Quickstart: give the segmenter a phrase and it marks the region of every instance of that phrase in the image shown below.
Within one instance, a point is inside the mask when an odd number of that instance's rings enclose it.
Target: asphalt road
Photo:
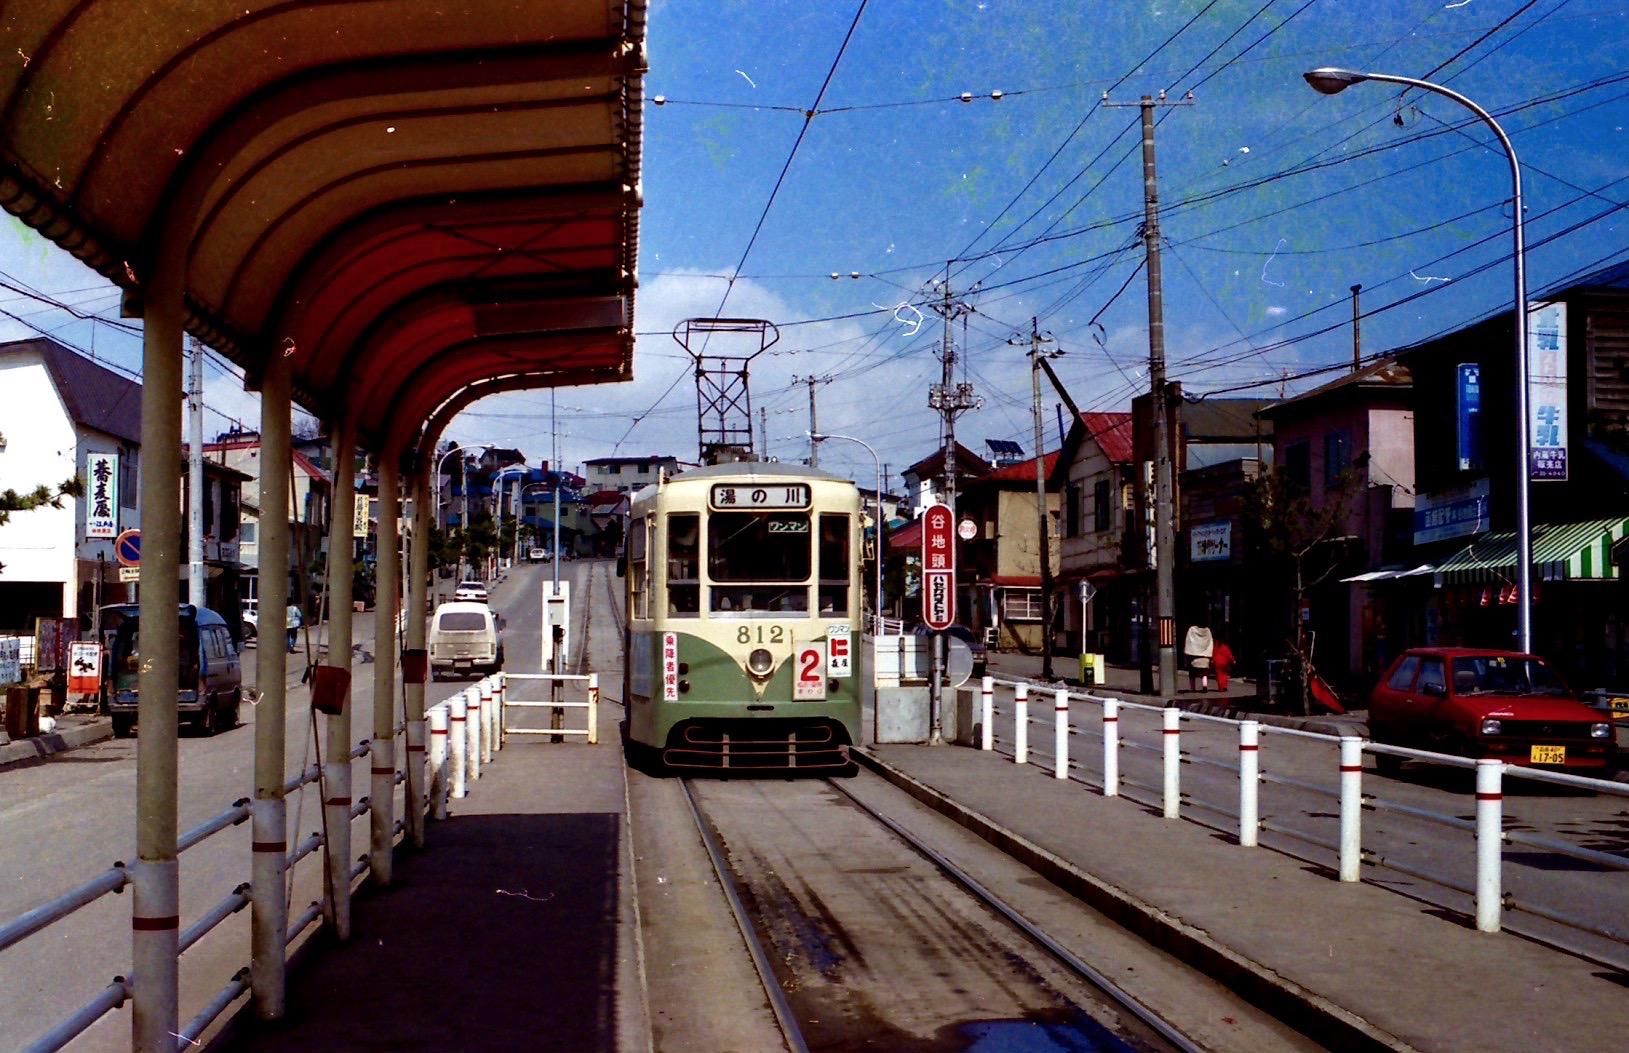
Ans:
[[[135,854],[135,740],[110,740],[0,772],[0,920],[15,917]],[[112,894],[0,954],[0,1050],[22,1045],[98,993],[115,976],[130,973],[129,899]],[[254,706],[244,705],[241,726],[208,739],[184,737],[179,742],[179,825],[183,832],[253,793]],[[181,914],[184,927],[249,877],[249,829],[247,822],[219,833],[181,856]],[[184,954],[181,969],[181,1020],[189,1020],[248,958],[249,911],[245,908]],[[504,639],[509,668],[536,669],[543,566],[524,566],[493,588],[493,605],[512,627]],[[372,728],[374,614],[355,617],[352,693],[352,745],[369,737]],[[286,769],[290,777],[311,763],[309,695],[298,679],[303,657],[291,654],[286,722]],[[87,1051],[128,1049],[129,1008],[106,1015],[74,1048]],[[320,828],[320,812],[315,785],[288,801],[290,845]],[[312,853],[295,868],[290,915],[299,915],[319,894],[320,853]],[[367,794],[370,762],[364,757],[352,763],[354,796]],[[366,852],[369,820],[364,815],[352,823],[353,854]],[[427,706],[450,696],[468,684],[430,683]],[[244,651],[245,685],[252,686],[256,652]],[[449,593],[453,582],[436,582]]]

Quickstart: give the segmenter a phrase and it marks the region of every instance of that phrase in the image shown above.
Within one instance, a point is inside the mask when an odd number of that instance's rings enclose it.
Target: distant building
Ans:
[[[1059,587],[1064,594],[1063,623],[1066,635],[1084,650],[1109,655],[1122,662],[1127,658],[1131,629],[1129,619],[1134,593],[1128,586],[1126,548],[1133,541],[1134,473],[1132,413],[1126,412],[1084,412],[1066,434],[1054,472],[1053,486],[1061,492]],[[1084,604],[1079,600],[1085,585],[1091,600]]]
[[[943,451],[936,449],[933,453],[904,469],[901,475],[904,481],[912,518],[919,517],[927,506],[941,502],[946,492],[946,480]],[[966,447],[957,442],[954,459],[958,489],[969,480],[990,472],[993,466]]]
[[[88,458],[112,457],[110,487],[117,492],[101,522],[112,533],[141,526],[138,508],[141,429],[141,385],[45,337],[0,344],[0,488],[28,493],[41,484],[54,488],[68,478],[87,479]],[[87,617],[96,604],[132,599],[135,587],[120,584],[112,537],[87,538],[87,515],[93,494],[63,500],[61,509],[47,506],[12,514],[0,535],[0,632],[32,632],[39,617]]]
[[[608,456],[584,461],[587,487],[591,492],[610,491],[631,495],[646,486],[654,484],[663,472],[671,476],[689,465],[672,455],[653,455],[624,457]]]
[[[327,551],[327,530],[331,509],[333,479],[330,473],[302,452],[291,450],[292,480],[264,480],[261,471],[261,439],[257,432],[236,430],[220,434],[215,442],[205,444],[206,457],[241,472],[246,479],[245,490],[254,496],[244,504],[239,553],[244,567],[242,589],[244,598],[258,597],[259,577],[263,570],[258,552],[264,503],[263,489],[267,484],[291,488],[289,566],[291,596],[298,595],[299,583],[294,571],[302,565],[311,569]],[[305,586],[308,597],[321,587],[321,577],[313,572],[307,578]]]
[[[1411,371],[1390,358],[1263,409],[1260,416],[1272,422],[1276,465],[1317,510],[1327,507],[1347,471],[1355,478],[1346,516],[1329,541],[1340,569],[1311,593],[1303,624],[1316,634],[1318,671],[1360,688],[1387,665],[1396,652],[1409,645],[1406,632],[1409,615],[1394,602],[1402,593],[1381,584],[1409,566],[1409,531],[1415,498],[1415,405]],[[1265,615],[1286,632],[1293,612],[1280,610]]]

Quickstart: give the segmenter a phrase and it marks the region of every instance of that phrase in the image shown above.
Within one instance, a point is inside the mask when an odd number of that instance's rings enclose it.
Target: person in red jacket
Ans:
[[[1217,638],[1213,644],[1212,662],[1216,676],[1219,690],[1225,693],[1228,687],[1230,669],[1235,660],[1230,648],[1222,639]]]

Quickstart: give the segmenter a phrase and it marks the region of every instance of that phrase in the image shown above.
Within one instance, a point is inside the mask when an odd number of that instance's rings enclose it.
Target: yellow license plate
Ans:
[[[1532,745],[1530,749],[1530,762],[1534,764],[1564,764],[1566,759],[1566,748],[1562,746],[1540,745]]]

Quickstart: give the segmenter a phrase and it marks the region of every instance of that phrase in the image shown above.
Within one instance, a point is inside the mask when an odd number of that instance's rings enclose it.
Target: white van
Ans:
[[[499,620],[487,604],[479,602],[455,601],[438,605],[431,622],[428,645],[432,679],[448,675],[467,676],[500,671],[503,665],[504,657]]]

